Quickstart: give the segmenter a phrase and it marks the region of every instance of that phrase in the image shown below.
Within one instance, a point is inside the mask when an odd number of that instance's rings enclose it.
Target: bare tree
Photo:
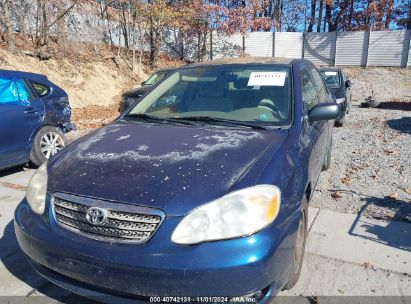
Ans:
[[[321,30],[322,16],[323,12],[323,8],[324,0],[319,0],[320,4],[319,2],[319,13],[318,17],[317,32],[320,32]]]
[[[12,1],[6,0],[3,2],[2,13],[2,21],[4,24],[6,28],[7,32],[8,45],[9,51],[14,53],[15,52],[15,48],[12,25],[10,21],[10,2]]]
[[[311,5],[310,22],[307,31],[312,33],[315,22],[316,6],[317,0],[311,0]]]

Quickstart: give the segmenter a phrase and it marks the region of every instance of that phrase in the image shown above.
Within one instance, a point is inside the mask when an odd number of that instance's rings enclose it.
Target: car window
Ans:
[[[164,72],[157,72],[150,76],[149,78],[145,83],[145,85],[154,85],[163,79],[166,75],[166,73]]]
[[[326,87],[324,79],[323,79],[318,70],[314,67],[312,67],[311,70],[318,96],[319,102],[329,102],[329,95],[327,87]]]
[[[131,110],[130,114],[144,113],[164,118],[182,118],[196,116],[203,116],[246,122],[244,121],[276,125],[289,125],[291,118],[291,72],[289,66],[279,65],[251,65],[228,65],[184,68],[175,72],[148,94]]]
[[[314,82],[311,76],[311,74],[307,68],[303,68],[301,72],[302,92],[302,98],[305,110],[308,111],[318,103],[317,93]]]
[[[335,88],[340,86],[340,78],[337,71],[322,71],[320,72],[328,87]]]
[[[20,79],[16,77],[0,77],[0,103],[7,103],[24,104],[24,105],[28,104],[32,96],[30,92],[27,88],[24,82]]]
[[[45,85],[32,81],[30,81],[31,84],[39,96],[41,97],[45,96],[49,93],[50,89]]]

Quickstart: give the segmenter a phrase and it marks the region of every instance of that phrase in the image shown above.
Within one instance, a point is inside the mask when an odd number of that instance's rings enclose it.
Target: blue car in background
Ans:
[[[307,209],[321,171],[330,167],[333,123],[340,112],[316,67],[306,60],[293,60],[242,58],[186,66],[178,69],[115,121],[77,141],[39,168],[30,182],[26,196],[15,211],[15,231],[19,244],[33,266],[41,275],[58,285],[76,293],[115,303],[120,300],[129,299],[151,302],[224,302],[232,300],[265,302],[281,290],[292,288],[299,278],[307,234]]]
[[[70,120],[71,110],[66,92],[48,80],[46,76],[38,74],[16,71],[0,70],[0,169],[6,168],[26,163],[30,161],[39,166],[49,158],[65,147],[67,142],[63,134],[75,128]]]

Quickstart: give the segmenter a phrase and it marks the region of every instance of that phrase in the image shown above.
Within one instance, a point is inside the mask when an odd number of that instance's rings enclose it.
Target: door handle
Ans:
[[[29,107],[25,109],[24,113],[27,114],[36,114],[37,112],[37,110],[32,107]]]

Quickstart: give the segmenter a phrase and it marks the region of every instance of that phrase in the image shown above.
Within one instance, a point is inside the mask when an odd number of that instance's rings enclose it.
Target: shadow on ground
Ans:
[[[409,216],[411,213],[411,203],[400,200],[394,200],[390,197],[379,198],[373,197],[367,197],[362,200],[366,202],[365,204],[358,213],[356,218],[349,231],[350,234],[359,237],[387,245],[399,249],[411,252],[411,238],[409,237],[411,234],[411,226]],[[374,214],[371,212],[373,206],[385,207],[387,211],[394,212],[394,217],[398,220],[389,220],[391,221],[381,220],[378,221],[374,218],[385,218],[384,215]]]
[[[409,117],[404,117],[400,119],[395,119],[387,120],[386,123],[389,127],[400,132],[401,133],[411,134],[411,116]]]
[[[391,102],[382,102],[379,106],[378,108],[385,109],[394,110],[411,111],[411,102],[389,101]]]
[[[32,165],[28,165],[24,166],[18,166],[6,169],[0,170],[0,178],[23,171],[26,169],[34,169],[36,168]]]

